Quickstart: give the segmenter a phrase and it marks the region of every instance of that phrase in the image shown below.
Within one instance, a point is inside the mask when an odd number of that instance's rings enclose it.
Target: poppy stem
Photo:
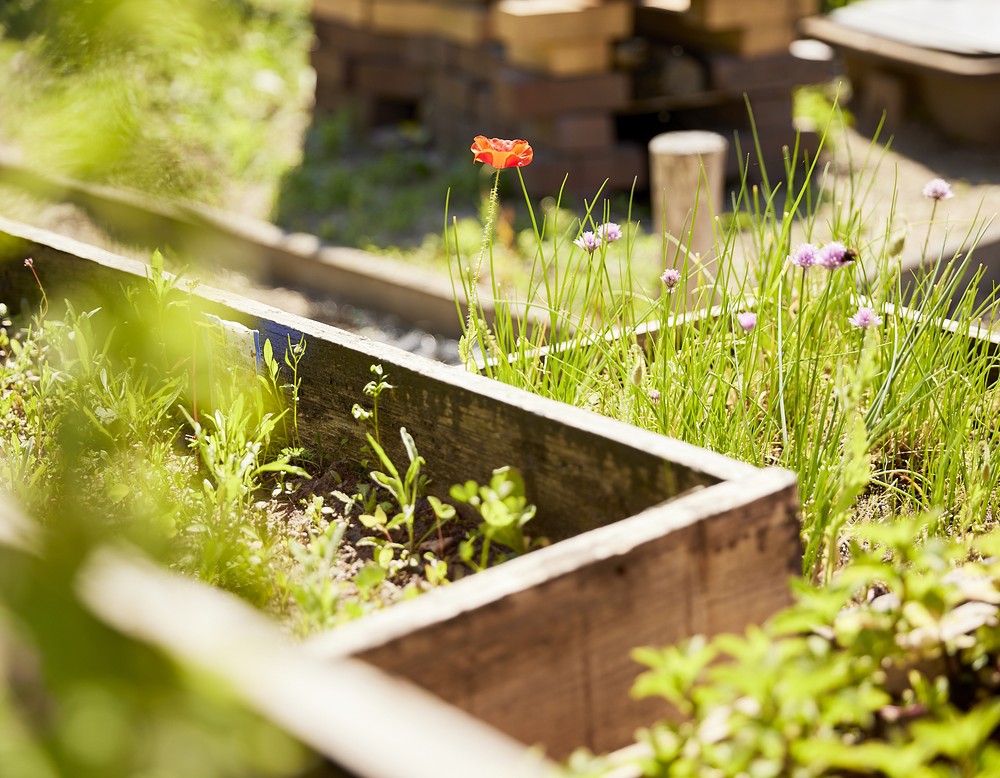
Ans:
[[[476,302],[478,302],[478,288],[483,263],[488,251],[492,251],[492,239],[493,227],[497,211],[499,182],[500,178],[500,169],[496,169],[494,183],[489,196],[486,218],[483,235],[483,240],[475,272],[472,279],[471,290]]]

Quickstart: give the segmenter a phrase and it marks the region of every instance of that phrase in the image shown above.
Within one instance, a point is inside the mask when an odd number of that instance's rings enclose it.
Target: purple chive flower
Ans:
[[[935,178],[928,182],[923,189],[923,196],[929,199],[937,201],[945,200],[954,196],[949,183],[943,179],[939,178]]]
[[[660,277],[661,282],[665,285],[667,292],[671,292],[677,287],[681,280],[681,273],[674,268],[667,268]]]
[[[654,406],[660,402],[661,396],[660,391],[654,388],[647,389],[647,395]]]
[[[601,239],[595,232],[589,231],[584,231],[582,235],[575,240],[574,243],[592,254],[597,250],[601,243]]]
[[[849,264],[854,258],[854,254],[841,241],[834,241],[823,246],[818,252],[816,262],[820,265],[829,270],[835,270]]]
[[[816,246],[810,243],[806,243],[798,246],[788,259],[794,265],[803,269],[807,269],[817,263],[818,259],[818,250]]]
[[[747,311],[738,313],[736,317],[740,327],[747,332],[753,331],[757,323],[757,315],[755,312]]]
[[[612,243],[618,240],[622,237],[622,231],[619,224],[612,222],[608,222],[599,226],[596,231],[598,238],[602,241],[608,243]]]
[[[24,260],[24,266],[29,268],[33,268],[33,258],[29,257]]]
[[[854,316],[849,318],[849,323],[855,327],[862,329],[869,329],[881,325],[883,321],[882,317],[877,314],[874,309],[867,307],[860,307]]]

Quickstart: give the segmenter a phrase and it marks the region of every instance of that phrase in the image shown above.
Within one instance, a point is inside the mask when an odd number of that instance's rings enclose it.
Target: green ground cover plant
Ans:
[[[293,636],[305,636],[421,593],[531,548],[524,524],[533,514],[517,472],[502,467],[487,484],[462,483],[452,498],[428,495],[415,442],[403,428],[410,466],[404,477],[378,443],[377,402],[392,402],[390,378],[378,364],[371,367],[376,379],[358,393],[372,398],[369,412],[358,403],[358,424],[371,424],[368,452],[304,446],[309,434],[298,425],[299,365],[307,356],[304,341],[278,351],[265,342],[260,371],[233,358],[233,348],[216,352],[222,333],[184,284],[164,273],[162,256],[153,255],[148,278],[102,297],[102,308],[80,309],[42,285],[44,262],[25,259],[25,269],[41,286],[41,309],[16,315],[0,305],[0,763],[4,776],[31,778],[187,775],[224,778],[328,774],[309,751],[270,721],[248,711],[241,695],[213,676],[103,622],[81,594],[94,559],[110,549],[156,560],[166,568],[235,593],[277,619]],[[392,521],[369,523],[372,515],[395,516]]]

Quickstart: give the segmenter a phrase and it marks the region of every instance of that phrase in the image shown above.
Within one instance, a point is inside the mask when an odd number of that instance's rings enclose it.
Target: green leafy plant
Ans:
[[[211,430],[185,413],[194,431],[189,445],[197,452],[209,475],[204,484],[205,491],[217,502],[221,513],[244,505],[261,486],[260,478],[265,473],[279,473],[308,477],[308,472],[290,462],[290,454],[284,453],[274,459],[262,461],[263,455],[267,452],[272,434],[280,419],[269,414],[255,419],[243,396],[238,395],[226,413],[218,409],[209,418]]]
[[[299,427],[300,380],[299,375],[300,364],[305,355],[306,343],[304,336],[294,346],[289,335],[283,359],[284,364],[290,374],[288,380],[283,379],[280,365],[275,358],[273,348],[269,340],[265,340],[261,352],[264,374],[256,376],[266,391],[271,395],[275,406],[281,407],[288,402],[287,414],[281,416],[284,429],[283,439],[289,442],[289,453],[293,456],[303,456],[306,452],[302,445]],[[286,424],[291,419],[291,430]]]
[[[399,508],[399,512],[389,520],[380,506],[376,508],[376,516],[362,516],[362,521],[369,527],[377,527],[387,532],[401,526],[405,528],[411,552],[415,546],[414,523],[418,499],[423,496],[426,485],[426,477],[421,474],[421,466],[426,462],[419,454],[412,437],[405,428],[400,428],[400,434],[408,459],[408,464],[405,474],[401,475],[382,447],[371,434],[367,436],[368,444],[377,456],[383,470],[373,470],[370,475],[375,484],[390,494],[394,499]]]
[[[367,383],[363,390],[364,394],[372,398],[372,409],[367,409],[359,404],[354,404],[351,411],[354,418],[369,424],[376,443],[381,444],[378,411],[379,399],[384,392],[391,391],[394,387],[389,383],[381,365],[375,364],[370,367],[371,372],[376,376],[375,380]]]
[[[663,721],[641,735],[644,751],[634,763],[644,776],[719,775],[821,776],[855,774],[890,776],[992,775],[1000,765],[1000,750],[995,741],[1000,723],[996,663],[1000,655],[1000,565],[997,561],[1000,539],[996,530],[964,543],[927,537],[928,517],[919,516],[885,525],[856,525],[852,528],[853,562],[823,587],[797,583],[795,604],[742,635],[721,635],[709,641],[699,636],[667,649],[639,648],[633,657],[648,669],[636,681],[634,695],[664,699],[682,715],[681,720]],[[601,774],[600,764],[579,753],[574,761],[579,774]]]
[[[344,617],[342,600],[344,593],[344,584],[335,577],[335,563],[348,523],[339,520],[327,521],[323,519],[323,498],[315,495],[307,507],[306,514],[310,522],[308,543],[303,543],[291,538],[287,542],[288,549],[298,565],[294,572],[280,573],[283,584],[298,606],[298,617],[301,622],[297,627],[298,631],[306,633],[331,627]]]
[[[371,471],[370,476],[375,485],[393,498],[390,502],[368,502],[372,507],[361,514],[359,520],[367,528],[380,534],[365,538],[361,543],[372,547],[376,563],[388,571],[422,565],[427,579],[432,585],[447,581],[448,563],[429,551],[418,557],[417,551],[436,532],[439,546],[443,546],[442,526],[461,518],[455,508],[433,495],[426,495],[427,478],[420,471],[426,460],[419,454],[412,436],[404,427],[399,431],[408,462],[405,472],[401,473],[373,433],[367,433],[368,446],[383,469]],[[530,550],[531,544],[524,532],[524,526],[535,515],[536,507],[527,502],[522,475],[509,466],[493,470],[490,484],[481,486],[472,480],[451,487],[449,494],[454,501],[469,505],[481,520],[459,545],[459,557],[476,572],[489,566],[491,545],[495,543],[505,547],[513,554],[523,554]],[[366,385],[364,392],[374,399],[371,411],[355,404],[352,415],[377,429],[377,399],[384,391],[393,389],[379,365],[371,368],[379,379]],[[415,532],[415,524],[419,509],[425,502],[435,519],[422,533]],[[392,532],[400,528],[405,530],[405,543],[396,541]]]
[[[523,478],[516,469],[506,466],[495,470],[488,485],[480,485],[472,480],[451,487],[449,494],[456,501],[471,506],[482,519],[477,528],[467,536],[460,546],[460,555],[465,562],[478,571],[489,565],[491,545],[496,543],[519,555],[528,552],[531,544],[524,531],[525,525],[535,516],[536,508],[527,501]]]

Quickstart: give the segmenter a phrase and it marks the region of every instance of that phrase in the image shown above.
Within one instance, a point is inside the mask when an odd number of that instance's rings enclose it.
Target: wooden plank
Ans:
[[[455,66],[459,71],[482,81],[490,81],[505,64],[502,44],[494,42],[488,42],[480,46],[459,46],[456,52]]]
[[[662,711],[654,703],[633,701],[627,693],[640,669],[628,659],[631,648],[644,644],[663,645],[693,634],[742,629],[750,620],[789,604],[787,577],[799,572],[801,561],[794,480],[785,471],[766,470],[749,479],[714,485],[609,526],[583,534],[459,582],[462,597],[448,602],[435,592],[311,640],[309,646],[314,655],[330,659],[354,655],[419,684],[521,741],[542,746],[548,754],[561,758],[582,745],[601,753],[630,743],[637,727],[650,724]]]
[[[330,47],[314,47],[310,53],[310,65],[316,71],[317,81],[317,91],[324,89],[340,89],[346,87],[348,83],[348,59]]]
[[[929,70],[958,76],[992,76],[1000,74],[1000,57],[974,57],[920,47],[863,32],[846,27],[826,17],[814,17],[801,21],[802,33],[843,49],[865,53],[879,60],[896,62],[918,70]]]
[[[825,83],[836,75],[836,67],[832,59],[805,59],[786,52],[754,58],[747,58],[720,52],[706,58],[711,86],[732,96],[738,96],[745,92],[758,92],[768,90],[784,89],[803,84]]]
[[[478,81],[454,69],[436,71],[431,76],[430,80],[429,99],[435,100],[435,106],[448,115],[440,117],[443,123],[453,120],[455,113],[459,116],[469,116],[474,112],[477,93],[481,90],[482,86]],[[432,115],[439,112],[435,110]]]
[[[0,181],[43,196],[64,199],[79,205],[115,236],[144,245],[168,246],[197,264],[197,257],[211,256],[213,262],[277,284],[297,285],[330,295],[337,300],[400,317],[402,321],[440,335],[458,338],[463,330],[456,310],[454,290],[448,280],[410,264],[354,249],[324,245],[316,236],[290,233],[270,223],[188,202],[160,201],[139,193],[87,184],[30,170],[0,154]]]
[[[630,94],[630,84],[627,74],[615,72],[598,75],[567,78],[548,77],[525,73],[511,68],[504,68],[494,74],[493,82],[495,90],[494,102],[500,114],[521,119],[555,115],[567,112],[586,110],[613,110],[627,105]]]
[[[633,7],[630,0],[610,0],[596,5],[585,0],[500,0],[493,8],[491,18],[491,32],[497,39],[506,43],[535,44],[550,44],[558,41],[569,42],[578,42],[592,39],[595,34],[603,38],[615,39],[629,37],[634,31]]]
[[[353,78],[352,82],[356,89],[368,95],[385,98],[392,98],[417,102],[428,90],[428,76],[426,70],[412,65],[405,67],[376,60],[366,61],[357,62],[353,69]]]
[[[371,26],[375,31],[403,35],[421,35],[435,31],[437,22],[437,5],[419,0],[369,0],[371,7]]]
[[[747,57],[765,56],[785,51],[797,36],[796,24],[792,19],[783,22],[765,23],[754,22],[735,29],[715,31],[696,26],[685,15],[666,11],[649,4],[651,0],[645,0],[636,10],[636,28],[651,36],[709,50],[719,50],[737,53]]]
[[[530,168],[525,169],[523,174],[530,191],[536,194],[557,194],[565,178],[567,192],[590,197],[607,181],[610,189],[630,190],[635,179],[639,189],[645,188],[648,178],[648,166],[645,150],[635,144],[619,143],[609,148],[593,149],[582,155],[578,151],[553,152],[542,158],[536,157]]]
[[[350,58],[362,57],[392,61],[400,59],[399,50],[404,44],[405,39],[399,36],[376,33],[369,29],[356,28],[345,24],[317,20],[314,25],[319,48],[328,47]]]
[[[701,26],[712,31],[724,31],[749,26],[760,26],[793,22],[797,17],[797,10],[792,0],[691,0],[687,20],[689,24]]]
[[[850,4],[832,11],[828,17],[837,24],[850,30],[896,41],[922,50],[946,52],[961,56],[1000,58],[1000,9],[995,0],[875,0],[862,4]]]
[[[443,39],[466,46],[479,46],[489,39],[489,14],[484,4],[459,4],[438,2],[433,29],[434,34]]]
[[[574,76],[599,74],[610,70],[613,58],[612,43],[608,40],[596,39],[592,38],[581,41],[573,41],[539,44],[524,44],[517,42],[507,43],[505,48],[507,61],[514,66],[557,76]]]
[[[370,0],[313,0],[312,14],[316,20],[328,20],[342,22],[357,26],[365,26],[370,22]]]
[[[697,632],[735,629],[786,604],[789,593],[784,578],[801,564],[795,476],[785,470],[764,470],[375,343],[235,296],[200,286],[193,293],[219,316],[251,325],[275,345],[279,361],[284,344],[305,338],[306,350],[300,366],[301,427],[318,445],[356,451],[364,431],[349,414],[373,363],[381,363],[396,389],[379,407],[383,434],[405,424],[427,459],[426,471],[438,493],[464,478],[484,479],[493,467],[509,463],[524,473],[528,493],[539,509],[534,528],[554,541],[550,546],[344,626],[312,643],[314,655],[325,663],[360,657],[426,688],[524,742],[542,744],[549,753],[563,755],[583,744],[601,751],[622,745],[658,712],[626,694],[637,671],[627,654],[639,642],[665,643]],[[38,297],[37,287],[20,262],[30,254],[53,300],[67,295],[80,307],[112,303],[124,282],[144,276],[146,266],[42,231],[0,220],[0,229],[7,237],[0,246],[0,286],[7,300]],[[281,694],[262,683],[258,701],[278,697],[290,723],[309,721],[326,732],[327,721],[309,694],[327,695],[280,676],[273,682],[294,688]],[[156,622],[165,608],[186,624],[195,620],[188,608],[168,608],[147,593],[115,609],[142,623]],[[139,596],[141,586],[121,578],[103,589]],[[372,706],[355,713],[366,722],[387,697],[371,691]],[[204,616],[215,630],[212,642],[230,633],[223,618]],[[391,774],[391,764],[380,761],[378,776]],[[338,759],[347,746],[338,732]],[[232,673],[245,670],[235,661]]]
[[[525,120],[523,124],[525,136],[538,148],[549,148],[561,151],[576,151],[588,149],[607,149],[615,145],[615,121],[610,112],[579,112],[577,113],[565,113],[552,117]]]
[[[454,778],[542,778],[553,775],[556,766],[538,754],[528,752],[524,746],[417,687],[350,657],[336,662],[318,660],[285,637],[274,623],[235,597],[190,579],[176,576],[135,555],[104,549],[91,556],[80,576],[81,595],[92,611],[110,626],[134,638],[153,645],[184,662],[226,682],[227,688],[261,715],[334,763],[336,775],[364,778]],[[392,748],[385,748],[385,732],[391,732]]]

